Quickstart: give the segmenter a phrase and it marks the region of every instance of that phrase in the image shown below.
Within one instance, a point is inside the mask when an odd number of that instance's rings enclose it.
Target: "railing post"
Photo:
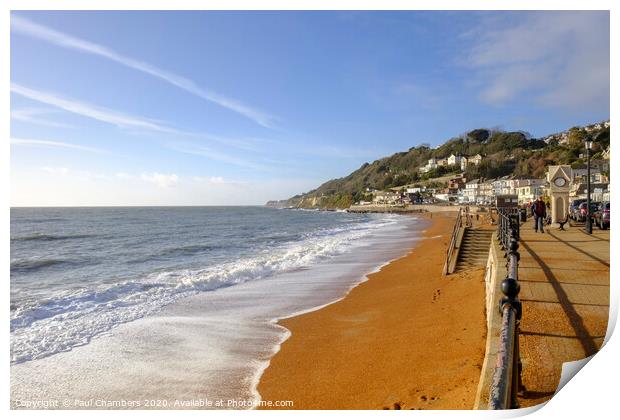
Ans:
[[[507,263],[507,274],[501,285],[501,289],[504,296],[499,303],[499,309],[503,318],[497,362],[490,391],[489,404],[489,409],[519,408],[517,394],[523,387],[521,379],[522,366],[519,348],[519,329],[522,312],[522,305],[519,299],[520,285],[518,281],[518,265],[520,258],[519,249],[519,223],[518,214],[507,209],[502,211],[498,209],[499,216],[498,231],[498,238],[506,253]]]
[[[522,365],[520,357],[519,344],[520,322],[522,315],[522,305],[518,295],[520,291],[520,285],[518,279],[518,264],[520,259],[518,237],[518,223],[516,228],[511,229],[510,236],[510,243],[508,253],[508,266],[507,277],[502,283],[502,291],[505,296],[500,302],[500,310],[503,314],[507,304],[515,313],[515,324],[513,333],[514,335],[513,341],[514,345],[513,352],[513,364],[510,394],[511,408],[519,408],[517,394],[522,386],[521,375],[522,369]]]

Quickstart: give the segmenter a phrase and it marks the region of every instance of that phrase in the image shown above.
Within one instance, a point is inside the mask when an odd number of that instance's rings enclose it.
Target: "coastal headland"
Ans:
[[[296,409],[469,409],[473,407],[481,366],[484,356],[486,331],[484,311],[484,269],[476,269],[446,277],[441,274],[454,220],[454,213],[435,213],[423,239],[405,256],[390,263],[377,272],[369,275],[367,281],[354,288],[345,299],[317,311],[280,321],[292,334],[274,357],[260,380],[258,390],[263,400],[292,400]]]

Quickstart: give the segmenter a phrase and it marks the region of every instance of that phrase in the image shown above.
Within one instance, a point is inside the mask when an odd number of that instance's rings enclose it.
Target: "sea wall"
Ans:
[[[485,354],[478,386],[474,409],[487,409],[490,386],[496,363],[502,317],[499,311],[499,301],[502,295],[501,288],[501,283],[506,274],[504,254],[495,235],[492,242],[491,241],[485,276],[486,304],[487,336]]]
[[[358,213],[381,213],[386,212],[393,213],[438,212],[458,212],[461,206],[455,206],[435,204],[420,204],[418,205],[410,205],[401,207],[380,205],[366,205],[362,206],[358,205],[351,205],[346,211]]]

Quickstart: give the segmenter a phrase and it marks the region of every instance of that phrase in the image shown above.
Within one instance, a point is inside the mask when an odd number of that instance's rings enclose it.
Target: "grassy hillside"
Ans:
[[[464,175],[469,179],[482,177],[493,178],[510,174],[543,177],[547,165],[558,164],[578,165],[584,162],[579,156],[584,152],[584,138],[589,135],[596,139],[593,152],[596,159],[609,145],[610,128],[593,129],[588,133],[584,127],[574,127],[564,133],[565,142],[560,145],[561,133],[557,134],[547,142],[532,138],[525,132],[509,132],[480,129],[473,130],[466,134],[449,140],[434,149],[424,146],[413,147],[405,152],[399,152],[371,163],[365,163],[358,169],[345,177],[328,181],[311,191],[289,198],[286,205],[307,208],[346,208],[355,202],[367,198],[366,189],[371,188],[383,190],[443,176],[450,173],[460,173],[460,167],[441,167],[424,174],[420,173],[419,168],[427,163],[430,158],[445,158],[452,154],[470,156],[480,153],[483,157],[483,162],[478,166],[469,165]]]

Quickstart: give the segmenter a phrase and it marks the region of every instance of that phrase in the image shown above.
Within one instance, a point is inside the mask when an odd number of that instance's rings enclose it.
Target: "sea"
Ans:
[[[261,401],[256,386],[270,359],[291,333],[276,322],[281,319],[312,311],[342,299],[353,287],[366,280],[366,275],[405,253],[422,237],[427,222],[414,216],[278,209],[263,207],[110,207],[106,208],[12,208],[10,248],[10,316],[11,406],[17,408],[212,408],[215,401]]]

